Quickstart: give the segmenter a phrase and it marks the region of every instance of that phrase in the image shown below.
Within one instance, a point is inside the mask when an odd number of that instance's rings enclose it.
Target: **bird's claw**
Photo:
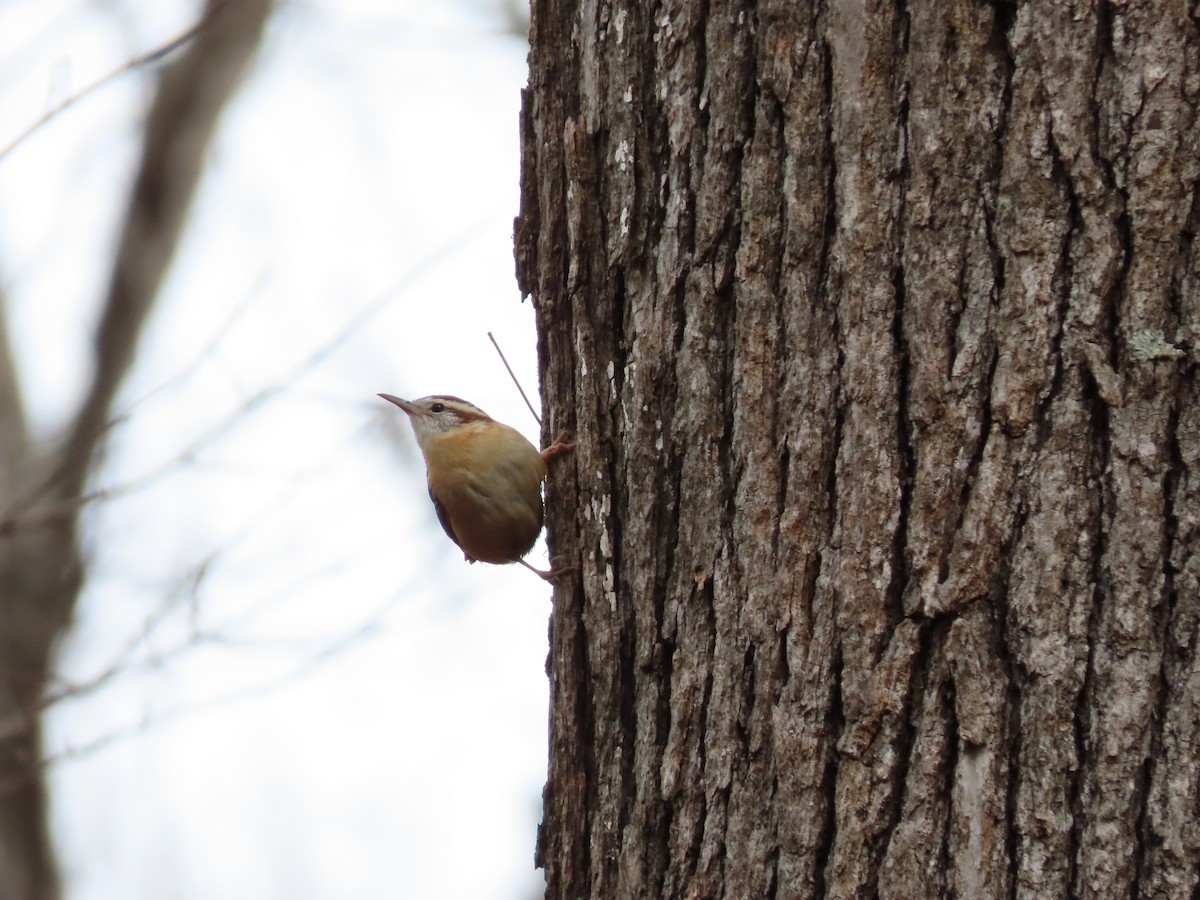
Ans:
[[[541,451],[541,456],[547,464],[557,457],[573,451],[576,445],[571,441],[572,435],[568,432],[562,432],[550,446]]]

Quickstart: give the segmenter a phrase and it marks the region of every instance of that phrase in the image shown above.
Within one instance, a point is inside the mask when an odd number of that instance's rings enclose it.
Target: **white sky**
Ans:
[[[528,898],[541,883],[531,861],[545,769],[548,588],[523,568],[468,566],[436,525],[416,448],[401,414],[373,394],[459,393],[536,440],[538,430],[486,339],[494,331],[528,392],[537,388],[533,316],[514,286],[511,231],[518,204],[517,121],[526,50],[480,2],[306,0],[284,5],[251,76],[224,118],[189,231],[118,407],[130,415],[114,432],[97,487],[127,489],[87,514],[86,538],[92,573],[60,665],[68,680],[87,683],[120,659],[121,676],[54,709],[49,721],[50,751],[74,755],[52,767],[53,819],[70,900],[118,898]],[[40,432],[52,438],[79,399],[149,86],[146,72],[125,76],[64,113],[0,163],[0,268],[27,401]],[[166,0],[9,0],[0,11],[0,147],[62,99],[186,28],[198,4]]]

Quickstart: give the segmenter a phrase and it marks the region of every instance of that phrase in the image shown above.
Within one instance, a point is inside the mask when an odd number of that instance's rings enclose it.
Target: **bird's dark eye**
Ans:
[[[430,408],[432,413],[439,413],[445,410],[445,405],[439,402],[437,402],[432,404]]]

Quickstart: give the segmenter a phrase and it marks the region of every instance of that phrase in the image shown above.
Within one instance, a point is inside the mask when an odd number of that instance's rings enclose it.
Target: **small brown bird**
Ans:
[[[407,413],[427,467],[428,490],[439,520],[448,536],[463,550],[466,560],[497,564],[518,563],[549,580],[568,570],[540,571],[522,559],[533,547],[543,526],[544,515],[541,486],[548,473],[548,461],[574,448],[563,436],[541,452],[515,429],[496,421],[473,404],[452,395],[435,395],[409,401],[384,393],[378,395]]]

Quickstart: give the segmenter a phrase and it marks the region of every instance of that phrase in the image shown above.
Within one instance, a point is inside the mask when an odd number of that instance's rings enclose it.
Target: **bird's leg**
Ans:
[[[548,465],[553,459],[575,450],[575,445],[571,440],[571,436],[569,432],[562,432],[551,445],[541,451],[542,458]]]
[[[563,567],[555,566],[551,560],[552,566],[549,571],[543,571],[538,569],[523,559],[520,559],[516,561],[545,580],[554,582],[563,576],[575,571],[578,568],[573,566],[567,567]]]
[[[540,452],[542,458],[548,467],[553,460],[573,451],[575,447],[569,432],[562,432],[551,445]],[[555,582],[561,577],[577,570],[576,566],[562,567],[555,565],[555,561],[551,559],[551,567],[549,571],[541,571],[522,559],[518,559],[520,563],[528,569],[547,581]]]

